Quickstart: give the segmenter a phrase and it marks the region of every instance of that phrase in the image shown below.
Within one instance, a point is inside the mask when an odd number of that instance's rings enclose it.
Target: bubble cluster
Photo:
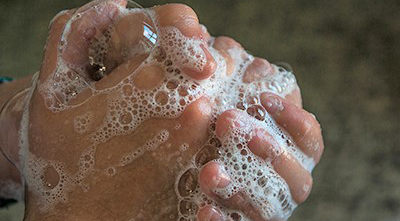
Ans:
[[[32,155],[31,155],[28,162],[29,170],[26,175],[29,182],[30,190],[39,195],[39,209],[42,211],[48,211],[52,209],[58,203],[62,202],[66,202],[68,199],[67,193],[71,187],[71,181],[68,175],[65,171],[65,165],[57,162],[46,161],[42,159],[36,158]],[[47,174],[47,171],[52,171],[51,175]]]
[[[163,143],[169,138],[169,132],[166,130],[162,130],[153,138],[147,142],[142,146],[129,153],[124,155],[120,160],[119,164],[117,166],[121,167],[126,166],[133,162],[138,158],[142,156],[144,153],[148,152],[153,151]]]
[[[92,145],[88,147],[82,152],[78,162],[79,169],[72,179],[74,183],[82,187],[85,192],[87,189],[86,184],[83,183],[86,177],[93,169],[95,165],[95,158],[96,146]]]
[[[44,97],[45,105],[53,111],[60,111],[71,108],[78,105],[73,105],[70,102],[70,106],[66,106],[65,104],[76,98],[78,94],[82,93],[86,88],[90,87],[90,85],[86,79],[79,74],[79,69],[75,69],[67,67],[61,60],[57,66],[57,72],[53,76],[51,81],[47,81],[43,83],[43,86],[39,88],[39,89]]]
[[[199,97],[199,87],[195,83],[188,80],[180,83],[176,76],[171,76],[163,80],[164,83],[151,90],[142,90],[136,87],[131,76],[123,80],[122,84],[117,89],[117,95],[109,101],[105,120],[92,136],[93,142],[98,143],[106,142],[108,140],[113,137],[130,133],[140,125],[144,121],[150,118],[176,118],[182,113],[186,106]],[[179,82],[179,84],[175,87],[170,86],[175,82]]]
[[[85,113],[85,114],[75,117],[74,122],[74,128],[77,133],[82,134],[88,131],[89,128],[88,127],[90,124],[92,120],[92,113]]]
[[[174,28],[168,28],[166,29],[161,29],[161,43],[162,47],[168,51],[167,55],[167,59],[164,64],[167,66],[178,65],[182,67],[189,67],[199,72],[203,71],[204,65],[205,67],[207,60],[203,48],[205,43],[196,39],[185,37],[178,29]],[[166,69],[172,72],[173,68],[171,67]]]
[[[270,160],[265,161],[254,155],[249,149],[247,145],[250,137],[248,131],[241,129],[235,129],[230,134],[223,142],[221,157],[217,160],[224,168],[233,181],[227,188],[214,190],[216,193],[225,198],[229,198],[240,191],[245,193],[252,201],[254,205],[262,211],[263,217],[268,218],[286,219],[289,217],[296,206],[291,197],[289,188],[283,178],[278,174],[274,170]]]
[[[199,172],[205,164],[212,161],[217,162],[221,164],[233,182],[226,188],[215,189],[214,192],[223,198],[227,199],[240,192],[244,193],[250,198],[252,203],[263,212],[262,216],[268,219],[275,218],[284,220],[288,218],[296,207],[296,203],[292,199],[288,185],[285,181],[274,169],[271,163],[273,158],[264,160],[254,155],[249,148],[248,144],[254,132],[254,128],[262,126],[281,144],[273,150],[270,156],[279,155],[286,151],[288,152],[286,142],[290,137],[286,136],[275,124],[270,116],[266,115],[264,121],[254,118],[243,127],[237,128],[231,128],[228,136],[221,140],[216,137],[215,129],[209,128],[212,133],[208,141],[194,156],[192,162],[178,178],[175,187],[180,204],[178,212],[181,220],[196,220],[196,213],[197,209],[205,205],[213,205],[220,209],[227,217],[231,217],[234,220],[248,220],[245,213],[225,208],[201,193],[198,178]],[[214,119],[212,125],[217,120]]]

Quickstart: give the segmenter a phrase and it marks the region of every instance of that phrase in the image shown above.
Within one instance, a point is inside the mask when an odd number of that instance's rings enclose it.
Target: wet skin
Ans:
[[[176,211],[177,199],[174,188],[175,182],[182,165],[187,164],[198,150],[208,139],[208,128],[212,106],[207,97],[202,97],[188,106],[181,116],[176,119],[149,119],[144,122],[132,133],[118,136],[104,143],[98,145],[96,153],[96,171],[85,178],[85,182],[90,188],[87,193],[80,187],[72,188],[68,194],[68,203],[58,203],[50,215],[39,211],[38,199],[28,185],[26,191],[26,220],[126,220],[143,213],[142,220],[176,220]],[[30,126],[29,131],[30,151],[41,158],[64,162],[68,171],[75,173],[78,169],[77,163],[84,149],[91,145],[88,135],[101,125],[107,110],[107,96],[120,96],[118,93],[96,95],[79,107],[55,113],[48,109],[40,93],[36,90],[33,94],[30,104]],[[311,114],[302,109],[300,91],[296,89],[284,98],[268,93],[261,94],[261,103],[276,121],[280,125],[289,133],[302,151],[318,163],[323,150],[323,143],[319,124]],[[87,32],[94,26],[100,30],[109,23],[118,12],[114,3],[104,5],[106,13],[100,15],[87,13],[73,25],[68,46],[62,58],[77,63],[87,63],[86,53],[92,35]],[[275,157],[273,163],[275,170],[287,181],[294,199],[297,203],[302,203],[310,193],[312,182],[311,174],[307,171],[290,155]],[[187,36],[207,40],[209,35],[203,31],[199,25],[197,16],[191,8],[176,4],[155,7],[161,26],[174,26]],[[70,10],[58,16],[52,23],[39,78],[39,85],[54,73],[59,42],[62,31],[75,10]],[[110,164],[117,163],[122,155],[143,145],[160,131],[167,129],[170,133],[169,140],[152,153],[145,154],[128,166],[117,169],[116,175],[108,176],[103,173]],[[221,187],[228,184],[230,178],[223,175],[220,165],[213,161],[204,166],[199,176],[201,189],[205,193],[218,201],[218,197],[212,191],[216,186]],[[255,127],[256,135],[251,139],[249,146],[252,152],[263,159],[271,157],[268,150],[275,144],[262,129]],[[105,87],[117,83],[140,63],[140,59],[123,63],[107,76],[96,83],[96,87]],[[248,199],[242,193],[220,203],[235,209],[246,211],[252,220],[264,220],[250,203],[243,203]],[[252,117],[240,110],[228,110],[219,116],[216,126],[217,135],[221,138],[226,136],[227,128],[232,125],[239,116]],[[155,68],[143,70],[134,83],[144,88],[152,88],[154,83],[162,83],[163,73]],[[223,54],[228,66],[226,75],[230,75],[229,64],[233,62],[226,51],[232,47],[243,48],[240,44],[228,37],[218,37],[213,46]],[[243,82],[261,81],[260,70],[268,69],[270,65],[265,59],[257,58],[248,69]],[[93,115],[89,130],[82,134],[76,133],[73,126],[75,117],[89,112]],[[186,68],[185,73],[193,78],[202,79],[210,77],[215,70],[215,61],[208,55],[207,64],[201,73]],[[198,220],[225,220],[217,208],[206,206],[198,210]],[[6,151],[18,165],[17,148],[17,136],[7,139]],[[51,187],[57,184],[59,177],[50,168],[44,179]],[[7,91],[16,91],[30,84],[25,79],[8,85]],[[0,174],[18,180],[18,172],[2,158],[1,163],[7,166],[9,172]],[[18,125],[22,111],[18,110],[8,113],[8,120]],[[178,156],[174,155],[183,143],[189,144],[189,149]],[[280,110],[271,104],[270,100],[282,102],[284,109]],[[319,144],[317,150],[307,144],[312,140]],[[0,130],[9,130],[4,122],[0,121]],[[96,3],[90,3],[77,10],[86,10]],[[18,126],[9,132],[17,134]],[[124,6],[123,0],[116,3]],[[203,49],[207,52],[207,43]],[[180,129],[175,128],[179,123]],[[309,188],[303,189],[306,184]]]

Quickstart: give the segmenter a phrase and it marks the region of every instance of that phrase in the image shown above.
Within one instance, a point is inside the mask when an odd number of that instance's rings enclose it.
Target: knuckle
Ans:
[[[214,47],[218,50],[228,50],[235,47],[240,48],[242,48],[242,46],[236,41],[232,38],[224,36],[219,36],[221,37],[217,37],[214,42]]]
[[[298,201],[298,203],[302,203],[307,199],[310,194],[313,184],[313,180],[310,174],[306,174],[308,175],[305,175],[305,180],[301,187],[300,188],[300,193]]]
[[[322,154],[324,147],[322,136],[321,126],[320,125],[313,114],[309,113],[306,111],[304,111],[304,115],[301,126],[300,133],[299,143],[298,143],[307,154],[308,155],[313,157],[315,162],[318,163]]]
[[[319,123],[316,119],[314,115],[304,110],[301,111],[303,111],[301,123],[300,130],[302,133],[302,137],[305,138],[310,138],[321,133],[321,128]]]
[[[64,26],[67,21],[69,20],[71,12],[71,10],[63,10],[53,17],[49,24],[49,27],[47,28],[52,29],[57,28],[61,26]]]
[[[197,16],[194,10],[189,6],[185,4],[179,3],[175,3],[171,4],[165,5],[166,9],[175,11],[186,14],[190,15],[194,15]]]
[[[180,9],[187,11],[190,11],[194,13],[194,10],[189,6],[185,4],[181,3],[178,3],[174,5]]]

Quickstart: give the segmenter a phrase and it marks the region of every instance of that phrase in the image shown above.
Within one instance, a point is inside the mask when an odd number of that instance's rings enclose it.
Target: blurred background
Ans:
[[[273,62],[283,61],[292,65],[302,91],[305,109],[315,113],[322,126],[325,140],[325,152],[321,161],[314,171],[314,188],[308,200],[295,211],[290,221],[400,221],[400,0],[288,0],[284,1],[274,0],[220,0],[216,1],[194,0],[181,1],[189,5],[197,12],[202,23],[206,25],[212,35],[225,35],[233,37],[256,56],[264,57]],[[80,0],[0,0],[0,75],[19,77],[33,73],[39,69],[44,44],[46,39],[48,23],[58,11],[79,6],[87,2]],[[0,221],[22,220],[23,204],[17,204],[6,209],[0,210]],[[144,7],[171,2],[160,0],[136,0]]]

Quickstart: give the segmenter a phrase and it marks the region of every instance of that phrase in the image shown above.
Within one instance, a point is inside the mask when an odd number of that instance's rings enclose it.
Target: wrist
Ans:
[[[17,93],[22,90],[29,87],[31,83],[32,74],[23,78],[19,79],[17,79],[11,82],[10,80],[11,78],[4,77],[0,77],[0,110],[2,109],[7,102],[9,100]]]
[[[0,148],[6,159],[10,161],[15,164],[18,160],[18,133],[22,114],[22,110],[24,105],[24,97],[26,96],[28,89],[30,85],[30,76],[24,78],[0,85]]]
[[[21,200],[23,196],[21,177],[19,171],[18,150],[18,130],[19,130],[22,113],[22,109],[27,90],[30,85],[30,76],[22,79],[0,85],[0,164],[0,198]],[[0,81],[2,81],[6,78],[1,78]]]

